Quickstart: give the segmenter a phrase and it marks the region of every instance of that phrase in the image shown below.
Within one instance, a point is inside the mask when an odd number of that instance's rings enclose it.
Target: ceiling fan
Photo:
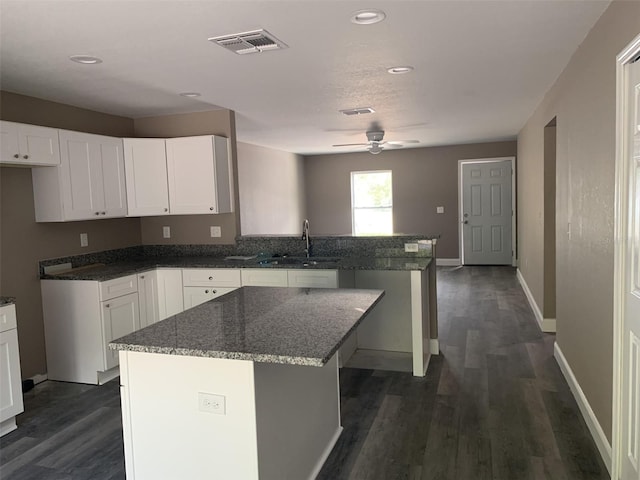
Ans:
[[[419,143],[419,140],[386,141],[383,140],[385,131],[381,130],[371,130],[366,132],[367,142],[365,143],[337,144],[332,147],[367,146],[367,150],[372,154],[379,154],[384,149],[386,145],[402,147],[405,144],[412,144]]]

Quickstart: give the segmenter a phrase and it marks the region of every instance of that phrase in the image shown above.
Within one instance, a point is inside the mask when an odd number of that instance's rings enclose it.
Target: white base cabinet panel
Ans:
[[[137,286],[136,275],[106,282],[66,280],[41,280],[47,361],[48,378],[54,380],[94,384],[102,383],[116,375],[117,358],[107,346],[111,340],[140,328]],[[120,290],[120,285],[125,291],[131,277],[135,282],[135,292],[120,296],[103,298],[102,293],[112,290]]]
[[[315,478],[341,432],[339,404],[338,371],[335,355],[323,368],[302,366],[259,363],[248,361],[168,355],[134,352],[121,352],[121,388],[126,471],[127,479],[178,478],[202,479],[209,478],[254,480],[311,479]],[[201,411],[199,397],[203,393],[225,396],[225,414],[215,414]]]
[[[338,288],[338,274],[337,270],[318,270],[292,269],[287,271],[288,286],[291,287],[318,288]]]
[[[288,287],[288,279],[287,270],[283,269],[249,269],[241,269],[241,276],[242,286],[260,286],[283,287]]]
[[[138,286],[141,328],[142,328],[181,312],[184,310],[184,305],[182,287],[182,271],[179,269],[158,269],[138,274]]]
[[[16,317],[14,304],[0,307],[0,437],[16,429],[15,416],[24,412],[22,391],[22,387]]]

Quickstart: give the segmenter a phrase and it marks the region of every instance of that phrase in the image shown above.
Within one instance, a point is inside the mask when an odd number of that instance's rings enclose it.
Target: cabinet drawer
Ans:
[[[270,269],[242,269],[241,273],[242,283],[243,286],[263,286],[284,287],[288,287],[287,271],[283,269],[282,270]]]
[[[288,271],[288,286],[291,287],[319,288],[338,288],[338,278],[336,270],[315,270],[293,269]]]
[[[0,308],[0,332],[4,332],[11,329],[17,328],[15,305],[6,305]]]
[[[223,287],[183,287],[184,306],[185,310],[196,306],[235,290],[237,288]]]
[[[136,275],[131,275],[118,278],[100,283],[100,290],[101,300],[104,301],[128,294],[137,292],[138,288]]]
[[[239,270],[235,269],[206,269],[183,269],[183,286],[190,286],[241,287],[241,275]]]

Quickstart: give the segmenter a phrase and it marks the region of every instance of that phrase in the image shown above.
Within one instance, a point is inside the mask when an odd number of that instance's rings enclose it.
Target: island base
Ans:
[[[172,478],[233,478],[271,480],[315,478],[341,433],[338,367],[336,355],[323,367],[260,363],[249,361],[120,351],[121,392],[127,479]],[[202,399],[214,394],[213,409],[209,400]]]

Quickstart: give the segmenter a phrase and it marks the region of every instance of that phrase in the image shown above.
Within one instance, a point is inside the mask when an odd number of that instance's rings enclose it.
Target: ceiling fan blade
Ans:
[[[340,147],[357,146],[367,146],[370,144],[368,143],[352,143],[350,144],[336,144],[331,146],[336,147]]]
[[[389,145],[401,146],[405,144],[414,144],[421,143],[417,140],[398,140],[396,141],[391,141],[385,142]]]

